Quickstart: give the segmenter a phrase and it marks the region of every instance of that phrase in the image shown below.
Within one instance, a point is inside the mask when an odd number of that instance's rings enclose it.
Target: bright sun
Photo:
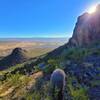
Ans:
[[[96,10],[96,6],[94,6],[90,7],[90,9],[88,11],[89,14],[91,14],[95,12]]]

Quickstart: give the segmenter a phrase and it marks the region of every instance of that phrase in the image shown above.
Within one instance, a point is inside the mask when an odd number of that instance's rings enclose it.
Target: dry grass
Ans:
[[[28,76],[22,76],[16,81],[20,81],[20,84],[17,83],[16,85],[11,82],[15,80],[9,81],[11,80],[6,81],[5,83],[0,86],[0,98],[6,98],[7,96],[11,96],[9,95],[14,93],[14,97],[15,95],[16,97],[26,92],[26,90],[29,90],[34,86],[36,79],[42,76],[43,76],[43,72],[39,71],[41,72],[34,73],[33,75],[26,77]],[[0,99],[1,100],[12,100],[10,99]]]

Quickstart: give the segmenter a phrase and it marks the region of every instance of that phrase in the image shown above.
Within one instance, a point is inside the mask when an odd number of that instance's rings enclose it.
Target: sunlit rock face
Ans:
[[[68,44],[72,46],[87,46],[92,44],[92,43],[100,41],[100,5],[98,5],[96,11],[95,12],[91,14],[87,13],[82,14],[84,15],[79,16],[76,24],[74,29],[72,38],[70,39]]]
[[[100,13],[100,5],[99,3],[96,9],[98,10],[96,11]]]

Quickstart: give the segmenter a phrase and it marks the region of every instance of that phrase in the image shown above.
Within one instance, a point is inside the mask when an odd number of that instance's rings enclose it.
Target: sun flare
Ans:
[[[96,10],[96,6],[94,6],[90,7],[90,9],[88,11],[89,14],[91,14],[95,12]]]

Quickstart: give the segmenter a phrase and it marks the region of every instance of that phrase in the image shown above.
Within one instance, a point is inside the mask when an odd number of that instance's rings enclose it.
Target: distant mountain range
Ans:
[[[63,38],[0,38],[0,42],[13,42],[11,41],[19,42],[23,42],[21,41],[28,42],[26,41],[31,42],[63,42],[61,43],[65,42],[64,43],[68,42],[68,41],[70,37],[67,37]]]

